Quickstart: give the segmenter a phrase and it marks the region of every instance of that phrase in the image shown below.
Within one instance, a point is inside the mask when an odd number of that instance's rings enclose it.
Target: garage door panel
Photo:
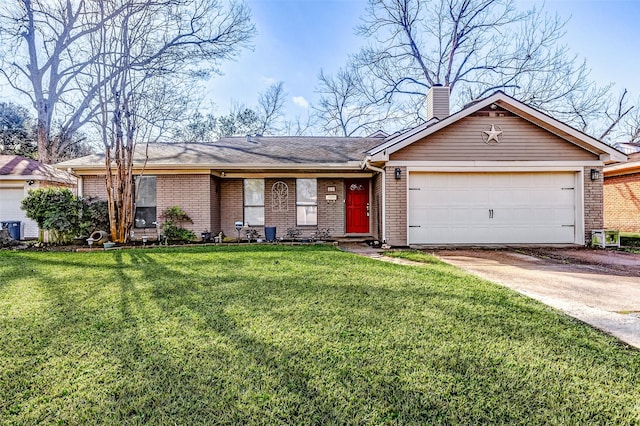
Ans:
[[[38,236],[38,228],[36,223],[32,220],[26,217],[26,212],[20,208],[21,202],[26,195],[23,187],[4,187],[0,189],[0,221],[21,221],[21,237],[26,238],[34,238]]]
[[[575,242],[576,198],[575,194],[576,172],[551,172],[547,173],[409,173],[409,188],[420,188],[409,192],[409,243],[455,244],[512,243],[571,243]]]

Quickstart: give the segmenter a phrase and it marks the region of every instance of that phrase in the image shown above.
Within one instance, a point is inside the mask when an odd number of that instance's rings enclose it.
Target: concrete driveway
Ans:
[[[640,255],[612,251],[583,249],[514,249],[510,250],[462,249],[458,250],[437,250],[432,253],[444,261],[464,269],[476,275],[508,287],[560,310],[567,314],[606,332],[633,346],[640,348]]]

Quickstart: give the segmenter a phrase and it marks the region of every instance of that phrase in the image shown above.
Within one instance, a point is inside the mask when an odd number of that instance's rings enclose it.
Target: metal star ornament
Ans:
[[[499,144],[502,140],[503,132],[501,128],[492,124],[490,130],[486,130],[482,131],[482,138],[485,143],[488,144],[493,141]]]

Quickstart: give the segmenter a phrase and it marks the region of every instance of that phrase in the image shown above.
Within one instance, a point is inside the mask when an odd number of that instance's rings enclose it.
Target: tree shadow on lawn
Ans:
[[[276,382],[270,386],[271,392],[295,394],[294,400],[304,399],[299,405],[282,407],[290,418],[304,407],[313,409],[299,417],[314,422],[343,422],[347,419],[376,417],[376,421],[399,419],[410,421],[457,419],[517,420],[532,413],[531,401],[563,404],[569,414],[574,404],[583,402],[578,394],[567,393],[566,388],[572,386],[574,370],[558,373],[550,365],[563,369],[569,364],[594,363],[605,369],[612,360],[601,358],[601,351],[611,340],[537,303],[504,289],[473,288],[480,280],[470,283],[471,289],[457,291],[450,287],[440,291],[433,287],[391,288],[384,281],[394,279],[400,269],[381,267],[373,272],[375,284],[325,282],[323,272],[298,282],[264,275],[258,282],[235,269],[225,270],[214,284],[181,284],[181,280],[154,282],[156,302],[170,315],[183,306],[200,316],[212,331],[227,338],[250,366]],[[421,342],[408,340],[398,349],[393,347],[393,333],[410,327]],[[422,306],[406,313],[398,324],[391,318],[407,301],[419,300]],[[416,373],[430,379],[435,385],[409,383],[401,377],[412,375],[410,368],[423,369]],[[532,365],[519,365],[514,359],[518,347],[525,347]],[[325,355],[334,349],[351,353],[338,354],[341,364],[337,373],[335,360]],[[332,321],[343,322],[353,329],[345,334],[333,327]],[[391,360],[398,365],[410,364],[414,367],[390,369],[383,363]],[[491,383],[497,372],[509,378],[508,383]],[[377,331],[383,335],[377,346],[368,343]],[[488,400],[478,406],[466,405],[483,395]],[[203,301],[202,291],[211,291],[217,298]],[[354,407],[350,403],[353,399],[368,400],[364,406]],[[437,320],[415,320],[426,311]],[[377,365],[377,351],[386,352],[387,358]],[[421,351],[422,367],[411,360]],[[442,382],[441,374],[453,379],[454,383]],[[579,348],[582,354],[567,351],[568,347]],[[261,383],[252,382],[246,386],[261,388]],[[519,395],[514,383],[524,389]],[[520,377],[523,368],[530,376]],[[238,379],[245,383],[247,378],[241,374]],[[297,326],[295,336],[289,330]],[[373,331],[363,333],[362,327]]]
[[[18,368],[0,374],[9,385],[0,385],[7,398],[0,406],[0,414],[13,407],[23,414],[28,407],[42,406],[25,419],[71,421],[79,411],[88,419],[122,423],[150,422],[221,423],[301,423],[306,424],[349,423],[500,422],[552,418],[560,412],[570,420],[598,419],[596,410],[603,410],[603,420],[614,418],[606,409],[624,413],[633,409],[620,402],[638,376],[639,364],[605,337],[507,289],[488,287],[484,281],[469,277],[461,288],[459,271],[442,269],[432,276],[425,269],[384,264],[366,259],[345,261],[341,253],[309,259],[302,253],[267,252],[256,261],[239,260],[204,252],[168,263],[157,261],[173,254],[132,250],[109,253],[109,267],[100,266],[110,283],[87,282],[84,294],[60,278],[50,278],[37,271],[42,286],[51,296],[54,313],[49,324],[11,323],[36,339],[24,346]],[[604,388],[621,395],[616,404],[594,402],[594,396]],[[314,267],[301,272],[293,266],[308,260]],[[370,276],[366,283],[357,279],[365,270]],[[67,387],[68,395],[58,394],[59,387]],[[50,365],[52,359],[60,359],[57,366]],[[249,264],[254,273],[240,267]]]

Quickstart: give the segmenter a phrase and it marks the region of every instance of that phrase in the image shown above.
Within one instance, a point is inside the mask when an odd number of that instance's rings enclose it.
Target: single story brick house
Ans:
[[[628,154],[629,161],[626,163],[616,164],[605,167],[604,172],[604,224],[606,228],[629,232],[640,233],[640,152]]]
[[[76,177],[64,171],[25,157],[14,155],[0,155],[0,222],[21,221],[20,239],[30,239],[38,237],[39,230],[36,222],[26,217],[25,213],[21,208],[21,201],[28,195],[28,190],[33,189],[53,186],[70,188],[75,191],[76,183]]]
[[[161,212],[169,206],[180,205],[194,220],[191,229],[198,234],[205,230],[235,235],[234,223],[238,220],[255,227],[275,226],[279,237],[289,228],[298,228],[306,235],[323,228],[330,228],[332,237],[372,237],[393,246],[467,244],[586,244],[593,229],[603,228],[603,182],[601,174],[604,165],[626,160],[626,156],[613,148],[500,92],[467,106],[455,114],[449,114],[449,88],[433,87],[426,98],[429,120],[423,125],[388,137],[382,133],[360,138],[322,137],[263,137],[225,138],[210,144],[150,143],[136,207],[136,234],[149,233],[156,234]],[[79,192],[86,195],[105,196],[104,156],[94,155],[60,163],[58,167],[72,170],[79,177]],[[135,169],[140,172],[144,163],[144,146],[135,156]]]

